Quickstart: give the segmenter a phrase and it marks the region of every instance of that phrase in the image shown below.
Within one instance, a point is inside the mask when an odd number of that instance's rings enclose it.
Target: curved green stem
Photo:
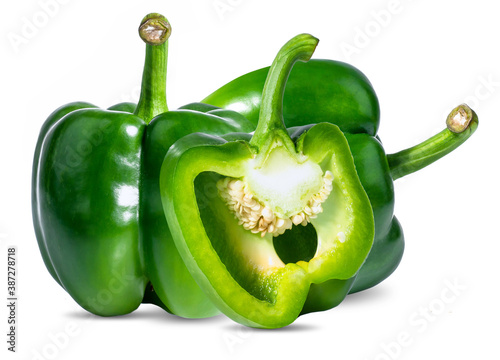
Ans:
[[[276,138],[280,138],[281,142],[288,148],[294,145],[287,133],[283,118],[283,96],[287,80],[292,68],[296,61],[308,61],[314,52],[319,40],[308,34],[301,34],[296,36],[289,41],[280,49],[271,66],[263,88],[261,106],[258,125],[254,134],[249,143],[256,146],[262,151],[267,147],[271,146]]]
[[[168,39],[171,33],[171,27],[167,19],[159,14],[153,13],[148,15],[143,19],[139,28],[139,35],[146,44],[146,55],[141,87],[140,98],[134,114],[140,117],[148,123],[150,122],[153,117],[168,110],[166,98],[166,82],[168,47]]]
[[[387,155],[392,178],[395,180],[402,177],[417,171],[427,166],[446,155],[455,149],[468,139],[474,132],[478,125],[478,118],[474,111],[464,104],[462,104],[452,110],[447,119],[447,128],[425,141],[415,146],[397,153]]]

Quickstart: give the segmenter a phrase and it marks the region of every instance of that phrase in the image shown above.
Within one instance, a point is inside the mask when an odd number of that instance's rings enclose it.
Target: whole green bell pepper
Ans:
[[[238,113],[195,104],[182,110],[168,111],[166,99],[166,75],[168,38],[172,30],[167,20],[159,14],[150,14],[144,18],[139,29],[141,37],[146,43],[146,57],[140,99],[137,105],[129,103],[118,104],[104,111],[89,103],[77,102],[63,106],[50,115],[41,129],[34,156],[32,190],[32,209],[35,232],[43,259],[51,275],[83,308],[95,314],[106,316],[130,313],[143,302],[152,302],[175,314],[185,317],[208,317],[219,312],[193,280],[172,242],[161,203],[158,180],[161,164],[169,146],[179,138],[192,132],[216,134],[238,131],[252,131],[255,127]]]
[[[352,279],[351,293],[363,290],[378,284],[390,275],[400,263],[404,249],[404,238],[401,226],[394,214],[394,197],[393,180],[424,167],[438,158],[445,155],[466,140],[477,128],[477,119],[458,128],[455,133],[445,130],[438,135],[412,148],[399,153],[386,156],[381,143],[376,135],[379,125],[380,110],[378,100],[374,90],[368,79],[357,69],[347,64],[333,60],[313,59],[305,63],[296,63],[287,82],[283,102],[283,114],[285,125],[291,127],[327,122],[335,124],[344,132],[349,143],[360,179],[370,199],[375,219],[375,238],[372,250],[356,279]],[[236,110],[253,122],[257,121],[262,102],[262,93],[269,68],[267,67],[243,75],[228,83],[207,96],[202,102],[212,105]],[[342,301],[332,296],[323,298],[324,290],[316,289],[317,285],[312,285],[310,293],[317,293],[318,297],[303,309],[305,311],[330,308]],[[339,285],[337,281],[322,285],[325,289],[329,285],[334,291]],[[418,168],[414,168],[410,160],[413,157],[420,159]]]
[[[343,134],[336,125],[325,123],[284,129],[282,106],[286,78],[295,60],[309,58],[317,40],[305,34],[293,39],[283,47],[270,69],[263,88],[258,126],[254,134],[230,134],[218,137],[195,133],[181,139],[170,148],[161,169],[160,187],[164,209],[175,243],[194,278],[222,312],[236,321],[249,326],[269,328],[285,326],[301,314],[329,309],[339,304],[348,293],[365,289],[381,281],[394,271],[402,256],[404,245],[401,226],[393,215],[394,199],[393,180],[423,168],[453,150],[467,139],[477,127],[477,116],[464,104],[453,110],[447,118],[448,129],[414,147],[395,154],[386,155],[379,140],[369,133]]]
[[[363,73],[349,64],[337,61],[324,59],[313,59],[305,63],[300,62],[295,65],[288,79],[283,102],[283,114],[286,126],[301,126],[313,123],[328,122],[336,124],[343,132],[376,135],[380,121],[380,111],[378,99],[372,85]],[[258,121],[263,87],[270,67],[266,67],[238,77],[207,96],[202,102],[220,107],[237,111],[256,125]]]

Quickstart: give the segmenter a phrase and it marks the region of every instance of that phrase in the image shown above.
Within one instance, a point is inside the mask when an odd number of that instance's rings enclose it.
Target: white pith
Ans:
[[[299,211],[288,217],[278,215],[274,210],[259,201],[249,188],[248,184],[244,180],[226,177],[217,182],[217,187],[220,195],[230,210],[238,220],[239,224],[245,229],[255,233],[259,233],[263,237],[267,233],[278,236],[284,233],[287,229],[291,229],[293,225],[301,225],[305,226],[320,213],[323,211],[322,204],[329,196],[333,188],[333,175],[331,171],[326,171],[322,178],[322,185],[320,191],[311,196],[304,207]]]
[[[301,212],[308,204],[309,199],[320,191],[323,185],[323,171],[319,165],[303,156],[298,156],[289,152],[284,146],[277,145],[267,155],[264,164],[257,159],[247,161],[245,173],[243,178],[246,184],[247,192],[252,194],[263,204],[267,205],[273,211],[276,216],[286,219]]]

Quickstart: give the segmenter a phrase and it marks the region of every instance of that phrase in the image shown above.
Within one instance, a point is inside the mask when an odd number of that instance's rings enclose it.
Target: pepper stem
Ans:
[[[474,132],[478,125],[478,119],[476,113],[465,104],[462,104],[453,109],[447,117],[447,128],[425,141],[415,146],[387,156],[388,161],[392,178],[395,180],[402,177],[417,171],[431,164],[451,152],[467,140]]]
[[[282,143],[291,151],[291,147],[294,149],[293,143],[287,133],[283,118],[283,97],[287,80],[292,68],[296,61],[308,61],[314,52],[319,40],[308,34],[300,34],[288,41],[280,50],[274,60],[270,68],[264,85],[258,124],[254,134],[249,143],[258,146],[261,152],[265,152],[272,145],[276,138],[280,138]]]
[[[140,98],[134,114],[142,118],[146,123],[150,122],[152,118],[161,113],[168,111],[166,96],[166,82],[168,47],[168,39],[171,33],[171,27],[167,19],[162,15],[155,13],[151,13],[143,19],[139,28],[139,35],[146,44],[146,55],[141,87]]]

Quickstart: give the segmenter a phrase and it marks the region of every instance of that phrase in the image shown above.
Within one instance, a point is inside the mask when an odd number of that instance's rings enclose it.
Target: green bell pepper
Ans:
[[[286,80],[295,60],[308,60],[318,41],[309,35],[299,35],[282,48],[270,69],[262,91],[258,126],[254,134],[229,134],[217,137],[194,133],[181,139],[170,148],[161,169],[160,187],[164,209],[176,246],[195,280],[223,313],[238,322],[253,327],[274,328],[288,325],[301,314],[329,309],[339,304],[347,294],[373,286],[391,274],[400,262],[404,247],[401,225],[393,215],[394,205],[393,180],[423,168],[455,149],[475,131],[478,121],[474,112],[464,104],[456,108],[448,116],[447,129],[418,145],[395,154],[386,155],[378,138],[368,133],[342,133],[336,125],[328,123],[295,127],[285,130],[282,107]]]
[[[252,138],[247,134],[230,134],[226,138],[194,133],[181,139],[170,148],[161,169],[160,186],[165,213],[176,245],[191,274],[210,298],[222,312],[236,321],[249,326],[268,328],[282,327],[294,321],[301,312],[306,301],[311,283],[319,284],[334,279],[344,281],[355,276],[371,249],[374,235],[374,221],[370,203],[356,172],[346,139],[336,125],[326,123],[304,128],[296,142],[292,141],[283,123],[282,104],[286,81],[293,65],[297,60],[308,61],[317,44],[317,39],[309,35],[299,35],[291,40],[281,49],[271,67],[264,88],[258,126]],[[289,262],[285,256],[295,256],[284,247],[284,255],[276,251],[272,241],[287,233],[299,242],[302,237],[315,241],[314,253],[302,252],[302,257]],[[300,224],[305,225],[311,223],[317,236],[312,237],[301,232]]]
[[[466,140],[477,128],[477,119],[463,126],[459,124],[454,135],[450,129],[412,148],[397,154],[386,155],[377,134],[380,110],[376,94],[368,79],[357,69],[345,63],[321,59],[313,59],[306,63],[296,63],[287,82],[283,102],[283,114],[285,125],[291,127],[327,122],[335,124],[344,132],[352,153],[360,179],[370,199],[375,219],[375,236],[374,245],[367,260],[358,274],[350,291],[352,293],[372,287],[387,278],[399,266],[404,250],[404,238],[401,226],[394,214],[394,197],[393,180],[419,169],[445,155]],[[223,86],[201,101],[211,105],[236,110],[253,122],[257,121],[262,102],[262,92],[269,67],[243,75]],[[305,312],[330,308],[338,304],[342,300],[332,296],[325,298],[319,295],[304,308]],[[323,294],[324,290],[318,289],[314,283],[311,287],[311,293]],[[411,157],[419,158],[419,168],[413,168]],[[334,289],[340,285],[333,281],[329,286]],[[465,105],[461,111],[468,111]]]
[[[349,64],[337,61],[324,59],[313,59],[305,63],[300,62],[295,65],[288,79],[283,102],[283,115],[287,127],[307,125],[313,123],[328,122],[336,124],[343,132],[352,133],[365,133],[375,136],[379,127],[380,119],[380,111],[378,99],[372,85],[363,73]],[[258,121],[263,87],[270,67],[266,67],[249,73],[231,81],[203,99],[202,103],[209,104],[239,112],[256,125]]]
[[[173,244],[162,207],[158,180],[161,165],[168,148],[179,138],[192,132],[219,134],[237,131],[252,131],[255,127],[239,113],[196,104],[182,110],[168,111],[166,99],[166,75],[168,40],[172,28],[167,20],[159,14],[150,14],[144,18],[139,29],[140,36],[146,43],[146,57],[139,104],[122,103],[103,110],[89,103],[77,102],[63,106],[50,115],[42,127],[34,155],[32,186],[32,212],[35,231],[42,257],[51,275],[83,308],[95,314],[107,316],[129,313],[143,302],[154,303],[175,314],[185,317],[208,317],[219,312],[194,281]]]

